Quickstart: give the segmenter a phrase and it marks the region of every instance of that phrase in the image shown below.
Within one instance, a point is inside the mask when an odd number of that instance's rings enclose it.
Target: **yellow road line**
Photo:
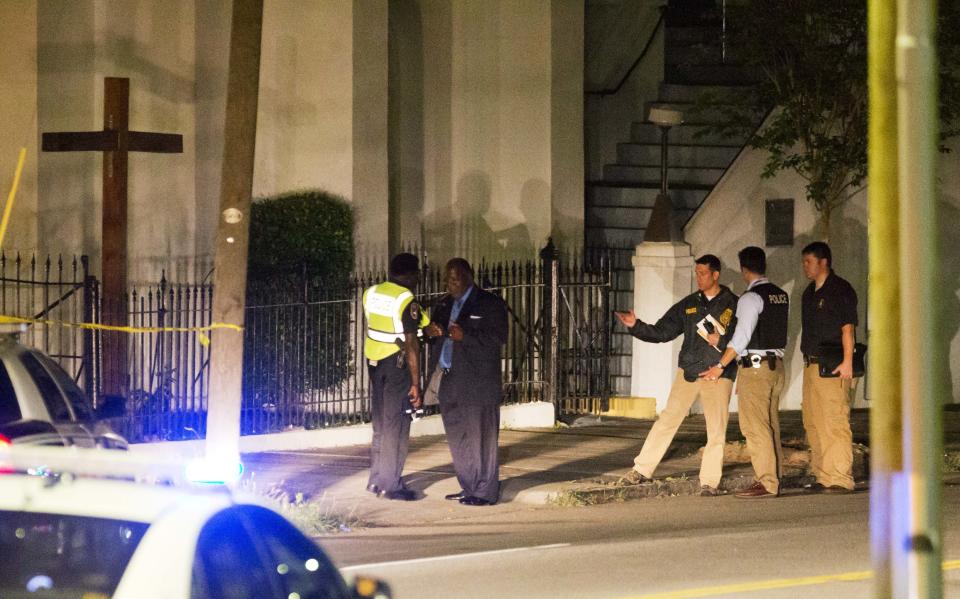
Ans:
[[[867,580],[873,577],[873,571],[857,571],[830,575],[814,576],[789,579],[778,579],[681,590],[635,596],[626,599],[682,599],[714,596],[738,593],[816,585],[834,582],[853,582]],[[960,569],[960,560],[952,560],[943,562],[943,570]]]

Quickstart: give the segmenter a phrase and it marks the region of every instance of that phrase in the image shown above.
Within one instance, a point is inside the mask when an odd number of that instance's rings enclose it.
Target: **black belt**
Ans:
[[[740,358],[739,360],[741,367],[752,367],[759,368],[764,361],[768,362],[771,369],[775,369],[777,360],[781,360],[780,356],[753,354],[748,355]]]
[[[817,356],[810,356],[804,355],[803,358],[805,366],[808,366],[812,364],[818,364],[819,360]]]

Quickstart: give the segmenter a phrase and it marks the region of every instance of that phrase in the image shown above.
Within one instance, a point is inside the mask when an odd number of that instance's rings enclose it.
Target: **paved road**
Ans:
[[[869,571],[868,493],[843,496],[788,495],[775,500],[743,501],[730,496],[717,498],[679,497],[579,508],[519,506],[495,512],[450,510],[450,517],[428,525],[373,529],[320,540],[345,572],[376,575],[388,581],[399,599],[443,597],[470,598],[642,597],[664,592],[700,589],[704,594],[670,595],[683,596],[791,598],[815,596],[819,599],[869,597],[870,582],[855,574],[852,581],[829,580],[829,576]],[[960,560],[960,484],[945,486],[944,499],[945,560]],[[960,598],[960,562],[945,572],[945,596]],[[748,585],[732,593],[722,587],[744,583]],[[786,587],[775,589],[768,582],[785,580]]]

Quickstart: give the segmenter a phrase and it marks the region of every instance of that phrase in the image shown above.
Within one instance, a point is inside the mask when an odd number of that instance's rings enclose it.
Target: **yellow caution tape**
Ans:
[[[201,345],[208,347],[210,340],[206,333],[216,329],[228,329],[243,333],[243,327],[233,324],[216,322],[209,325],[194,327],[138,327],[89,323],[77,323],[43,319],[34,319],[0,315],[0,324],[39,324],[61,326],[67,328],[75,328],[89,330],[97,330],[135,334],[168,332],[185,333],[196,332]]]
[[[18,163],[15,172],[13,181],[4,210],[2,218],[0,221],[0,247],[2,247],[3,242],[10,218],[15,197],[18,187],[26,156],[26,148],[21,148]]]

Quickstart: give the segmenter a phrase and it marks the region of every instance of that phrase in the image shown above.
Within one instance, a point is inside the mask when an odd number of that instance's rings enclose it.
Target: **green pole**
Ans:
[[[942,370],[948,366],[938,330],[941,307],[938,273],[937,167],[938,161],[938,89],[936,55],[936,18],[937,4],[935,0],[898,0],[896,58],[898,90],[899,189],[901,196],[900,224],[901,314],[901,363],[903,398],[904,487],[907,491],[908,506],[905,539],[896,539],[906,553],[908,597],[942,597],[942,538],[940,529],[942,422]]]
[[[870,0],[868,10],[868,79],[869,101],[868,160],[868,239],[869,261],[868,300],[870,348],[868,374],[871,404],[870,419],[870,445],[871,473],[870,494],[871,555],[874,572],[874,596],[880,599],[892,598],[891,563],[893,556],[893,475],[902,469],[902,436],[899,357],[900,311],[897,161],[897,87],[895,63],[896,9],[895,0]]]

